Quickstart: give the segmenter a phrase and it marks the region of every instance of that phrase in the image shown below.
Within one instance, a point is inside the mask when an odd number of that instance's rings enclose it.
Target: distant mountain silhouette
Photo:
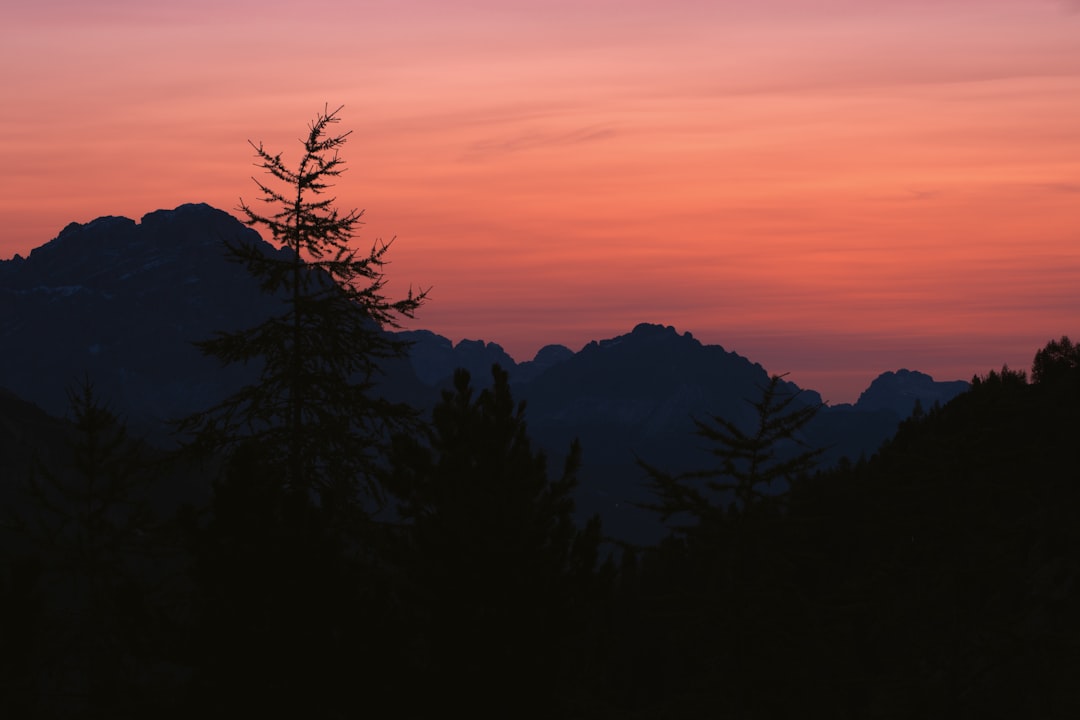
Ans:
[[[127,218],[103,217],[84,225],[71,223],[56,239],[32,252],[29,257],[0,263],[0,339],[6,351],[0,362],[0,382],[55,415],[65,414],[67,403],[65,387],[89,374],[101,394],[135,421],[163,421],[202,407],[242,381],[245,374],[234,369],[223,371],[215,361],[204,358],[190,342],[208,337],[216,329],[236,329],[265,318],[273,308],[241,266],[225,262],[222,252],[223,242],[258,236],[229,215],[205,205],[184,205],[174,210],[149,213],[138,224]]]
[[[929,410],[936,404],[943,405],[970,387],[967,381],[936,381],[930,376],[920,372],[902,369],[895,372],[886,372],[878,376],[860,396],[854,407],[859,410],[873,411],[882,409],[894,411],[901,418],[909,417],[917,401],[925,410]]]
[[[545,346],[539,350],[533,360],[518,363],[498,344],[481,340],[461,340],[455,346],[451,340],[428,330],[415,330],[396,333],[399,337],[412,343],[410,350],[410,358],[413,368],[420,380],[433,387],[450,388],[455,369],[463,368],[469,371],[476,387],[486,387],[489,383],[492,364],[498,364],[511,373],[514,385],[529,382],[549,368],[573,356],[574,352],[565,346],[554,344]]]
[[[103,217],[86,224],[71,223],[55,239],[24,257],[0,262],[0,344],[5,350],[0,360],[0,384],[54,415],[63,415],[67,408],[66,387],[89,375],[99,395],[124,414],[133,427],[156,435],[167,421],[207,407],[256,377],[254,368],[221,367],[217,361],[203,356],[191,343],[211,337],[216,332],[249,327],[280,311],[278,300],[263,293],[244,267],[225,259],[225,242],[261,242],[258,234],[227,213],[203,204],[189,204],[149,213],[138,223],[122,217]],[[393,365],[394,373],[408,376],[398,385],[411,387],[416,382],[407,363]],[[283,252],[264,242],[266,253]]]
[[[221,367],[191,345],[218,332],[251,326],[280,310],[279,301],[264,294],[242,266],[229,262],[224,255],[224,243],[238,241],[262,243],[257,234],[228,213],[197,203],[147,214],[137,223],[127,218],[103,217],[84,225],[72,222],[53,240],[24,257],[0,262],[0,385],[57,417],[67,413],[67,387],[89,375],[99,395],[126,419],[137,433],[161,441],[165,422],[211,405],[256,376],[255,368]],[[531,433],[557,463],[573,438],[580,438],[584,449],[581,514],[600,510],[612,534],[636,535],[649,520],[631,503],[645,499],[637,457],[674,471],[709,463],[708,451],[693,434],[692,418],[711,414],[751,423],[753,411],[748,402],[758,398],[768,379],[767,369],[718,345],[706,345],[670,326],[640,324],[627,334],[596,341],[575,352],[561,345],[544,346],[532,360],[517,364],[499,344],[465,339],[455,345],[448,339],[423,329],[398,334],[413,343],[409,358],[385,366],[384,393],[422,408],[430,408],[456,368],[468,368],[476,386],[489,385],[494,362],[508,370],[516,398],[524,399]],[[825,462],[872,454],[910,412],[917,398],[928,409],[937,401],[943,404],[968,386],[964,382],[938,383],[927,375],[906,370],[883,373],[854,404],[825,408],[808,428],[806,441],[829,448]],[[820,404],[818,393],[788,384],[806,403]],[[267,253],[283,252],[263,242]]]
[[[663,325],[639,324],[629,334],[587,344],[580,352],[564,358],[537,376],[521,382],[516,392],[527,401],[530,430],[545,448],[564,448],[576,436],[584,445],[582,497],[579,503],[584,512],[601,511],[607,529],[615,536],[652,540],[663,531],[653,514],[637,508],[636,503],[648,500],[637,458],[673,472],[711,467],[715,462],[709,450],[694,433],[693,417],[724,416],[750,429],[757,418],[750,402],[759,399],[770,375],[761,365],[718,345],[704,345],[690,334]],[[806,429],[803,440],[813,446],[827,448],[822,464],[831,465],[844,456],[852,460],[871,455],[910,413],[916,397],[929,409],[936,399],[943,403],[967,387],[967,383],[934,383],[931,377],[918,373],[918,379],[905,383],[875,382],[874,402],[859,406],[824,407]],[[785,382],[784,387],[806,404],[821,405],[821,395]]]
[[[397,336],[412,343],[410,350],[410,362],[419,379],[432,387],[450,387],[453,374],[457,368],[466,368],[470,373],[476,386],[483,386],[490,378],[491,366],[496,363],[509,371],[515,371],[519,365],[498,344],[485,342],[481,340],[462,340],[455,346],[451,340],[427,330],[397,332]]]

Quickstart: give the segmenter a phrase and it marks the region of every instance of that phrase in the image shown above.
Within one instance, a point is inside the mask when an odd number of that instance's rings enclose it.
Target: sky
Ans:
[[[391,296],[430,286],[430,297],[411,325],[450,337],[496,341],[520,362],[551,342],[573,348],[628,332],[639,322],[663,323],[747,357],[836,403],[851,402],[881,372],[908,367],[950,381],[1002,367],[1028,369],[1036,350],[1060,335],[1080,336],[1080,0],[300,0],[38,0],[34,3],[6,0],[0,41],[0,259],[23,254],[55,237],[65,225],[107,215],[132,217],[194,201],[234,212],[240,200],[257,200],[251,139],[292,160],[315,113],[342,105],[340,131],[353,131],[341,153],[349,168],[333,190],[340,208],[366,210],[358,246],[395,238],[387,271]]]

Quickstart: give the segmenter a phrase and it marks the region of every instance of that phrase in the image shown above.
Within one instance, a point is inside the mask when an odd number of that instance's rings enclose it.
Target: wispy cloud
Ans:
[[[1042,183],[1038,185],[1039,188],[1053,192],[1060,193],[1066,193],[1073,194],[1080,193],[1080,183],[1070,182],[1055,182],[1053,183]]]
[[[910,188],[908,190],[909,195],[907,199],[914,201],[922,201],[935,199],[939,196],[940,192],[937,190]]]
[[[479,141],[472,144],[462,157],[462,161],[479,161],[502,155],[529,151],[547,147],[570,146],[596,142],[615,138],[619,132],[611,125],[595,125],[567,131],[552,131],[530,130],[507,136]]]

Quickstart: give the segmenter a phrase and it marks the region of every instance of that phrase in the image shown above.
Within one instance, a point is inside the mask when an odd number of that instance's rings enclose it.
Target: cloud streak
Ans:
[[[478,141],[471,144],[462,158],[466,161],[478,161],[513,153],[526,152],[544,148],[574,146],[612,139],[618,135],[617,131],[612,126],[592,126],[566,131],[552,131],[534,130],[524,131],[511,136]]]

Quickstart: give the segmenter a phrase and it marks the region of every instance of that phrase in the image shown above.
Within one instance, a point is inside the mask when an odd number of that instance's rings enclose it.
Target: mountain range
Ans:
[[[0,263],[0,388],[0,452],[26,444],[12,435],[22,427],[14,415],[30,412],[16,397],[57,418],[67,413],[67,389],[86,378],[136,432],[161,446],[171,443],[168,421],[204,408],[255,378],[253,368],[227,367],[201,355],[192,342],[254,324],[280,311],[280,299],[265,295],[243,267],[225,259],[224,243],[237,240],[258,241],[257,233],[226,212],[198,203],[146,214],[139,222],[120,217],[102,217],[86,224],[70,223],[56,238],[29,253]],[[762,366],[718,345],[706,345],[668,325],[640,324],[621,336],[595,341],[576,351],[561,345],[544,346],[530,361],[518,363],[496,343],[477,340],[452,341],[426,329],[398,333],[413,344],[407,358],[385,364],[381,388],[386,395],[430,410],[457,368],[467,369],[478,387],[489,383],[493,363],[509,371],[516,398],[526,401],[530,435],[557,463],[575,437],[585,448],[578,502],[581,513],[601,512],[609,534],[648,543],[663,529],[635,504],[648,499],[638,458],[673,471],[707,466],[710,456],[693,432],[693,419],[715,415],[747,423],[769,375]],[[965,381],[939,382],[922,373],[903,369],[880,374],[853,405],[824,406],[805,433],[808,443],[827,448],[823,463],[871,455],[918,403],[926,408],[947,402],[969,386]],[[787,383],[803,403],[822,404],[819,393]],[[281,252],[266,243],[265,252]]]

